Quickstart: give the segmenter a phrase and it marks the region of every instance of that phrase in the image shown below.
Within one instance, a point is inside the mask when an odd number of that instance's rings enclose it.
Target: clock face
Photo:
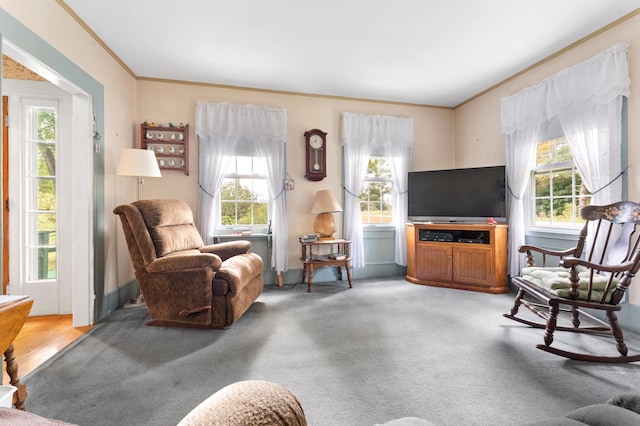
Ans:
[[[317,135],[312,135],[309,143],[311,148],[316,149],[316,150],[321,148],[323,144],[323,140],[321,136],[316,134]]]

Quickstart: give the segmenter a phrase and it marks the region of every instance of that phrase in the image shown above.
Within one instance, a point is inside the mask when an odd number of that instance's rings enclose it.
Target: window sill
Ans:
[[[530,227],[525,230],[525,237],[545,238],[561,240],[568,240],[575,241],[579,235],[580,229],[566,229],[557,228],[559,229],[536,227]]]
[[[214,243],[218,243],[234,241],[243,240],[256,242],[256,244],[263,244],[259,241],[266,241],[266,246],[271,249],[272,241],[272,234],[262,233],[253,233],[249,235],[235,234],[219,234],[213,235],[213,239]]]
[[[223,239],[238,238],[270,238],[272,234],[260,233],[243,234],[241,233],[230,233],[226,234],[217,234],[213,235],[213,239],[219,238]]]
[[[365,224],[367,225],[363,225],[363,229],[366,230],[391,230],[396,228],[393,224]]]

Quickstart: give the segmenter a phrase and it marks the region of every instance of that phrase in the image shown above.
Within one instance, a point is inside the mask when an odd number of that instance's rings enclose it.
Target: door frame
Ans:
[[[8,96],[3,95],[2,98],[2,184],[2,231],[3,235],[2,254],[2,295],[7,294],[7,286],[9,282],[9,210],[8,206],[9,188],[9,154],[8,131],[7,121],[8,111]]]
[[[106,315],[103,311],[104,293],[104,160],[102,156],[103,144],[101,140],[95,140],[94,135],[104,132],[104,87],[0,8],[0,32],[2,51],[70,94],[73,112],[71,142],[72,149],[65,158],[73,173],[66,187],[71,197],[70,210],[72,229],[69,267],[72,281],[73,295],[73,326],[78,327],[92,324]]]

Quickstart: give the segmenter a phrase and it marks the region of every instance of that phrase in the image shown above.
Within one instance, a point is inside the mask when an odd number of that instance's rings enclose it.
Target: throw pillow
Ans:
[[[640,390],[634,390],[617,395],[607,401],[607,404],[611,404],[617,406],[630,410],[636,413],[640,414]]]
[[[640,414],[634,412],[621,407],[609,404],[596,404],[577,409],[567,414],[565,417],[583,422],[591,426],[636,426],[640,425]]]

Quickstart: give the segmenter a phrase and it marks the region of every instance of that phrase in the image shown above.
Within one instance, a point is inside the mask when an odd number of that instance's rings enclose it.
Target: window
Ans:
[[[388,160],[383,157],[370,157],[366,176],[364,180],[360,197],[360,205],[363,224],[369,224],[392,223],[392,201],[391,197],[392,183],[391,169]]]
[[[567,228],[580,228],[584,222],[580,217],[580,209],[589,204],[591,195],[584,185],[581,177],[575,166],[566,138],[562,137],[554,139],[543,141],[538,144],[536,165],[532,172],[530,187],[531,199],[531,225],[538,227]]]
[[[220,215],[218,225],[224,227],[244,226],[249,227],[267,225],[269,216],[268,205],[268,187],[262,159],[257,157],[237,156],[225,156],[224,163],[227,167],[224,173],[220,194]]]
[[[39,105],[28,105],[25,110],[26,130],[26,138],[23,144],[23,152],[27,167],[24,178],[23,197],[25,212],[24,243],[26,248],[25,275],[27,281],[48,280],[55,280],[57,275],[57,265],[56,246],[57,232],[56,159],[58,127],[57,122],[57,104],[52,101],[40,101],[41,104],[47,104],[51,106]]]

